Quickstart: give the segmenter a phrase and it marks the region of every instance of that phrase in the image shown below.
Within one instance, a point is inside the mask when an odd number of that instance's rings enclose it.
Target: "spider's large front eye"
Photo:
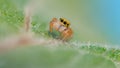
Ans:
[[[66,25],[68,23],[64,21],[63,23]]]
[[[62,18],[60,21],[63,22]]]
[[[64,21],[61,17],[60,20],[62,23]]]

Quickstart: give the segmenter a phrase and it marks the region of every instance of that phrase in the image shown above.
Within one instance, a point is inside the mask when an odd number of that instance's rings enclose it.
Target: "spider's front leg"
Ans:
[[[49,31],[52,32],[54,27],[56,27],[53,25],[57,22],[57,18],[53,18],[51,22],[50,20],[49,29]]]
[[[53,30],[53,22],[51,21],[49,25],[49,28],[50,34]]]

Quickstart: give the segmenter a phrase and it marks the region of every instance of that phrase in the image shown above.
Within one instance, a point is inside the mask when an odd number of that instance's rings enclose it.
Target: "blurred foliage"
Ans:
[[[14,4],[15,3],[10,2],[12,1],[6,0],[0,0],[0,38],[5,36],[10,35],[14,33],[19,32],[19,28],[22,26],[23,22],[23,15],[17,8]]]
[[[47,47],[36,46],[32,46],[30,47],[18,48],[15,50],[9,51],[11,52],[5,53],[0,55],[0,68],[115,68],[115,65],[111,62],[113,61],[108,60],[101,56],[96,56],[91,54],[85,53],[84,54],[80,53],[79,52],[78,50],[71,48],[70,48],[66,46],[65,48],[65,46],[54,48],[56,47],[51,48]]]
[[[67,46],[64,44],[62,45],[67,47],[50,48],[37,46],[32,47],[34,46],[28,47],[18,48],[7,53],[0,54],[0,68],[115,68],[115,67],[114,63],[110,60],[109,60],[101,56],[105,56],[116,61],[120,61],[120,50],[118,49],[112,48],[108,49],[104,47],[98,46],[97,45],[95,46],[92,45],[88,46],[80,46],[80,44],[79,43],[80,48],[78,49],[74,48],[75,47],[74,45],[70,45],[74,47],[73,48],[71,47]],[[18,33],[20,29],[23,25],[23,17],[24,19],[23,11],[16,7],[18,6],[11,1],[16,1],[14,0],[0,0],[0,38],[2,37],[6,37],[6,36],[14,33]],[[48,22],[44,19],[43,19],[41,15],[39,16],[35,15],[34,17],[33,15],[32,27],[32,31],[36,33],[35,34],[40,36],[49,37],[47,34],[48,32],[48,23],[45,22]],[[79,53],[79,50],[81,51],[85,54]],[[21,2],[19,3],[23,3],[22,1],[18,0]],[[71,43],[73,42],[68,42]],[[88,52],[90,53],[85,53]],[[98,55],[100,56],[95,56]]]
[[[94,46],[90,45],[91,46],[81,46],[80,49],[84,50],[89,51],[89,53],[97,54],[106,56],[107,57],[115,61],[120,61],[120,49],[112,48],[107,48],[100,46],[96,46],[98,45]]]
[[[88,51],[93,52],[97,54],[103,54],[106,50],[106,48],[97,46],[93,46],[91,45],[89,46],[82,46],[80,47],[81,49],[90,50]]]
[[[0,6],[1,4],[0,9],[0,38],[3,37],[8,36],[6,35],[11,35],[11,34],[20,32],[22,29],[21,27],[23,27],[23,23],[24,15],[23,16],[24,13],[22,8],[22,10],[17,7],[15,3],[9,0],[0,0]],[[33,16],[32,23],[31,22],[32,26],[32,31],[36,33],[36,34],[43,35],[44,36],[45,34],[46,36],[48,31],[47,26],[48,28],[46,21],[40,18],[40,16]]]

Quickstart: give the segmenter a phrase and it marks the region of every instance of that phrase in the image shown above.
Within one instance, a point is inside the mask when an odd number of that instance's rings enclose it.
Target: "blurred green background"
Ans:
[[[22,11],[26,4],[32,3],[33,6],[37,4],[37,8],[35,10],[35,14],[40,17],[37,19],[42,19],[36,22],[37,23],[41,23],[42,25],[42,22],[46,23],[47,27],[50,20],[54,17],[60,18],[61,17],[67,18],[71,23],[71,25],[74,31],[74,40],[81,40],[79,41],[84,42],[88,41],[100,43],[109,44],[119,45],[120,43],[120,19],[119,21],[120,15],[120,10],[119,6],[120,6],[119,0],[85,0],[51,0],[34,0],[34,2],[33,2],[30,0],[12,0],[17,7],[17,8]],[[43,30],[45,29],[49,29],[47,28],[43,28]],[[35,16],[34,18],[36,19]]]
[[[101,56],[94,55],[84,52],[80,52],[77,50],[72,48],[64,47],[66,46],[62,47],[64,46],[57,48],[50,48],[49,46],[49,48],[37,46],[32,46],[30,47],[18,48],[15,50],[13,50],[10,52],[0,55],[0,68],[116,68],[115,64],[110,60],[108,60],[105,58]]]
[[[64,17],[71,21],[71,27],[73,28],[74,32],[74,37],[72,40],[73,42],[67,44],[61,44],[60,46],[56,47],[49,47],[34,46],[22,47],[15,49],[12,50],[6,53],[0,53],[0,68],[81,68],[114,68],[118,67],[119,68],[120,65],[116,65],[117,60],[119,63],[120,59],[120,51],[119,49],[111,48],[111,49],[103,47],[95,45],[86,43],[84,47],[79,47],[83,44],[79,43],[73,41],[89,42],[88,41],[100,43],[116,44],[120,44],[119,31],[119,24],[118,26],[119,19],[118,21],[119,15],[118,13],[119,9],[115,14],[115,11],[119,8],[113,8],[118,6],[119,5],[117,1],[113,2],[111,1],[113,0],[105,0],[107,1],[101,0],[51,0],[33,0],[35,1],[27,0],[0,0],[0,39],[2,39],[8,36],[10,36],[21,32],[23,24],[24,12],[24,7],[31,4],[34,8],[35,7],[33,16],[32,27],[32,31],[36,33],[36,34],[45,38],[49,36],[47,34],[50,20],[54,17],[61,18],[59,17]],[[46,45],[45,45],[43,46],[48,46]],[[114,10],[112,11],[109,10]]]

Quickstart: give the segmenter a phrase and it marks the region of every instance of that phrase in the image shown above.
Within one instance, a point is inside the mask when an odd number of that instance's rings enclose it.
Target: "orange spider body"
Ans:
[[[66,41],[70,40],[71,37],[72,39],[73,32],[71,28],[70,29],[70,24],[66,19],[62,18],[61,17],[59,21],[57,18],[53,18],[51,22],[50,23],[50,28],[49,28],[51,33],[52,31],[53,33],[53,29],[59,32],[60,32],[60,37],[59,38],[64,41]]]

